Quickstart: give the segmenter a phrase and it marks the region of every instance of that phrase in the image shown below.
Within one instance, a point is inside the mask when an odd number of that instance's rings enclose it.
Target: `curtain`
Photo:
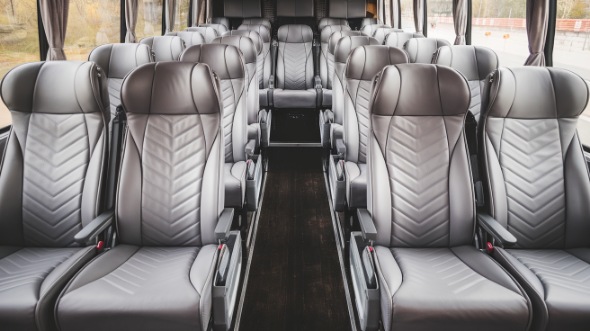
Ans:
[[[126,31],[125,43],[136,43],[136,36],[135,31],[137,22],[138,12],[138,0],[125,0],[125,13]]]
[[[390,5],[391,21],[390,25],[394,28],[396,28],[401,29],[400,14],[400,0],[390,0]]]
[[[466,43],[465,36],[467,27],[468,15],[468,4],[467,0],[453,0],[453,15],[454,27],[456,35],[456,38],[454,42],[455,45],[463,45]]]
[[[166,33],[168,33],[174,31],[174,29],[176,18],[177,1],[175,0],[166,0],[166,6],[165,4],[166,11],[165,16],[166,20],[165,25],[166,29]]]
[[[193,0],[192,3],[192,19],[191,26],[198,26],[199,24],[206,23],[207,16],[206,18],[206,16],[208,4],[207,6],[207,0]]]
[[[529,44],[529,50],[530,54],[525,63],[525,65],[538,66],[545,66],[545,56],[544,51],[547,34],[549,9],[549,0],[528,0],[526,8],[526,26]]]
[[[386,25],[387,23],[387,22],[384,10],[384,0],[377,0],[377,17],[380,21],[385,23]]]
[[[46,60],[66,60],[66,56],[63,48],[66,34],[69,6],[69,0],[39,0],[42,23],[49,44],[49,48]]]
[[[414,0],[413,2],[414,14],[414,21],[417,34],[418,33],[423,33],[424,19],[424,2],[427,0]]]

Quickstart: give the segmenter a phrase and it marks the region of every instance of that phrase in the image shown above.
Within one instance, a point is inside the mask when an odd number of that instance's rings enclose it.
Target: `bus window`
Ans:
[[[429,38],[438,38],[447,40],[451,43],[454,43],[456,35],[454,28],[452,7],[454,2],[451,0],[427,0],[428,21],[427,32]]]
[[[120,0],[114,0],[88,1],[86,0],[70,0],[68,22],[65,42],[64,51],[68,60],[79,60],[83,61],[87,60],[90,52],[97,46],[110,43],[116,43],[120,41]]]
[[[39,46],[37,22],[37,4],[36,0],[19,0],[17,1],[0,1],[0,80],[11,69],[21,63],[39,61]],[[11,121],[10,115],[4,103],[0,100],[0,129],[10,125]]]
[[[472,0],[472,44],[491,48],[496,52],[499,58],[500,66],[522,66],[525,62],[529,54],[526,27],[526,0]]]
[[[414,17],[413,0],[400,0],[401,23],[402,29],[407,32],[416,32],[415,24],[414,21]]]
[[[190,9],[190,0],[179,0],[178,2],[177,0],[176,10],[176,14],[174,30],[177,31],[181,31],[186,29],[188,25],[188,17]]]
[[[157,36],[162,35],[162,14],[163,4],[162,0],[138,0],[138,16],[136,30],[135,30],[138,42],[143,38],[153,36]]]
[[[590,64],[588,60],[590,59],[590,2],[582,0],[558,0],[557,5],[557,15],[553,55],[553,66],[560,67],[568,69],[580,75],[590,84]],[[579,135],[583,144],[590,147],[590,105],[580,118],[578,126]]]

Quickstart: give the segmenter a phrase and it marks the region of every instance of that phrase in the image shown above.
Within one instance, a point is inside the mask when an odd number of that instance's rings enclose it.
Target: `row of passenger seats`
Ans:
[[[478,155],[484,179],[486,210],[477,209],[467,139],[466,119],[473,102],[469,78],[476,81],[477,67],[462,67],[472,75],[467,77],[447,65],[423,64],[396,64],[381,69],[373,80],[366,119],[370,123],[365,145],[367,165],[367,208],[357,211],[361,232],[352,232],[350,243],[350,267],[358,312],[363,330],[377,330],[380,322],[384,330],[570,330],[586,330],[590,319],[590,298],[589,287],[590,253],[588,236],[590,232],[590,175],[576,131],[577,120],[588,104],[590,94],[584,79],[564,69],[531,67],[497,69],[488,75],[483,87],[482,110],[479,121]],[[463,55],[456,58],[460,66],[465,66],[467,51],[441,48],[436,58],[449,60],[450,53]],[[354,58],[376,46],[368,46],[354,51],[349,61],[354,64]],[[487,54],[471,47],[471,56]],[[487,254],[479,251],[487,240]]]

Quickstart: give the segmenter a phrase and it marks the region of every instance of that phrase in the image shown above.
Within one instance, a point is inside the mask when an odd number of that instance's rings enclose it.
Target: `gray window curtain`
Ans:
[[[424,7],[425,9],[424,2],[427,0],[414,0],[413,2],[414,14],[414,18],[415,28],[417,33],[423,33],[424,19]]]
[[[544,50],[547,33],[549,9],[549,0],[528,0],[526,10],[526,25],[529,44],[529,50],[530,54],[525,63],[525,65],[538,66],[545,66],[545,57]]]
[[[387,22],[384,9],[384,0],[377,0],[377,18],[381,21],[386,23],[387,25]]]
[[[467,0],[453,0],[453,15],[454,27],[456,35],[456,38],[454,42],[455,45],[463,45],[466,43],[465,36],[467,27],[468,15],[468,4]]]
[[[177,1],[175,0],[166,0],[166,7],[165,5],[166,11],[165,16],[166,20],[165,25],[166,29],[166,33],[168,33],[174,31],[174,29],[176,18]]]
[[[390,10],[391,20],[390,25],[394,28],[401,28],[401,23],[399,19],[400,15],[400,0],[390,0]]]
[[[192,11],[192,19],[191,26],[198,26],[199,24],[206,23],[207,17],[207,13],[208,1],[206,0],[193,0],[191,9]]]
[[[66,34],[69,6],[69,0],[40,0],[39,2],[43,27],[49,44],[49,48],[46,60],[50,61],[55,60],[66,60],[66,56],[63,49]]]
[[[125,43],[134,43],[137,41],[135,31],[137,22],[138,14],[138,0],[125,0],[125,14],[126,30]]]

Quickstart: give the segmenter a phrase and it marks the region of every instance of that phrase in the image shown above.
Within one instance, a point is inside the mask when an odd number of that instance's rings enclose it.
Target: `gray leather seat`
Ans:
[[[221,35],[229,31],[228,26],[227,28],[224,24],[212,23],[203,23],[205,24],[200,24],[199,27],[208,27],[213,29],[217,31],[218,35]]]
[[[484,95],[490,96],[483,104],[480,130],[482,135],[480,152],[486,179],[487,204],[491,216],[517,239],[516,247],[495,247],[493,255],[526,289],[533,304],[534,330],[554,331],[559,330],[579,331],[588,329],[590,321],[590,190],[590,177],[576,129],[577,119],[587,106],[589,95],[588,88],[583,79],[571,72],[556,68],[522,67],[518,68],[500,68],[491,78],[492,83],[487,85]]]
[[[258,58],[258,66],[259,92],[259,102],[261,107],[269,107],[269,97],[268,95],[272,69],[271,46],[271,31],[267,26],[260,24],[243,24],[238,27],[238,31],[250,31],[257,32],[262,39],[263,44],[261,53]]]
[[[214,39],[220,36],[218,30],[211,27],[203,26],[199,26],[201,27],[190,27],[185,30],[188,31],[195,32],[199,32],[204,36],[205,40],[205,43],[209,43]]]
[[[148,37],[141,40],[140,43],[147,45],[151,48],[154,59],[156,62],[169,61],[178,61],[181,53],[185,50],[184,40],[177,36],[156,36],[154,37]]]
[[[143,66],[129,75],[123,83],[122,100],[128,121],[118,188],[116,215],[118,245],[93,260],[69,283],[58,301],[55,313],[60,331],[85,330],[89,331],[108,330],[206,330],[210,320],[212,305],[212,281],[216,263],[217,247],[214,229],[223,210],[223,178],[224,140],[221,128],[221,101],[216,81],[210,69],[204,64],[162,62]]]
[[[211,18],[211,23],[214,24],[220,24],[224,26],[227,30],[231,30],[231,26],[229,18],[225,17],[213,17],[215,18]]]
[[[223,115],[222,126],[224,135],[225,149],[224,181],[225,187],[225,201],[226,207],[241,208],[245,203],[247,159],[246,150],[248,133],[247,126],[248,115],[247,100],[247,80],[248,76],[243,57],[239,49],[234,46],[222,44],[204,44],[188,48],[181,56],[181,61],[186,62],[207,64],[218,75],[223,108]],[[244,37],[244,42],[248,40]]]
[[[319,71],[322,87],[322,98],[323,96],[322,106],[329,107],[332,105],[332,83],[334,68],[333,70],[334,62],[333,55],[329,53],[329,40],[331,35],[336,32],[343,31],[350,31],[349,25],[327,25],[320,31],[320,50],[319,65],[320,73]]]
[[[471,92],[471,98],[469,110],[474,116],[476,120],[479,120],[481,109],[481,95],[488,75],[498,68],[498,57],[494,51],[486,47],[461,45],[455,46],[444,46],[438,49],[435,54],[432,62],[435,64],[450,66],[464,75],[468,82]]]
[[[424,38],[423,34],[418,33],[414,33],[399,31],[390,31],[387,35],[383,43],[387,46],[403,48],[407,41],[413,38]]]
[[[524,331],[529,329],[531,313],[527,296],[515,280],[492,259],[474,247],[475,205],[467,147],[465,141],[464,126],[470,98],[469,88],[463,76],[451,68],[424,64],[407,64],[386,67],[376,82],[369,118],[372,124],[367,144],[369,151],[369,179],[368,208],[376,229],[374,256],[379,281],[382,319],[385,330],[414,330],[495,331],[499,330]]]
[[[193,31],[180,31],[176,32],[172,32],[165,34],[168,36],[177,36],[181,38],[183,40],[185,48],[196,45],[202,44],[206,43],[204,35],[199,32]]]
[[[242,54],[247,74],[246,84],[247,90],[246,100],[248,132],[248,140],[254,140],[257,148],[260,144],[261,134],[259,119],[259,88],[257,76],[257,56],[260,54],[262,45],[260,41],[260,37],[257,32],[241,30],[243,31],[230,31],[238,33],[235,35],[227,35],[214,39],[212,44],[222,44],[236,46]],[[252,42],[252,39],[247,36],[258,37],[257,43]],[[240,34],[245,33],[244,36]]]
[[[241,24],[244,25],[263,25],[266,27],[270,30],[272,30],[272,26],[270,20],[265,18],[257,17],[252,17],[250,18],[245,18],[243,19]]]
[[[355,48],[355,43],[368,43],[358,37],[341,38],[335,58],[341,64],[346,53],[350,53],[344,73],[344,106],[343,127],[344,143],[346,147],[344,169],[346,184],[346,198],[349,208],[365,208],[367,201],[367,166],[368,140],[370,132],[369,115],[369,102],[373,85],[373,78],[386,66],[395,64],[408,63],[407,54],[401,49],[385,46],[360,46]],[[353,43],[351,46],[346,45],[349,41]]]
[[[317,104],[317,94],[314,81],[314,66],[312,53],[313,43],[313,33],[310,27],[306,25],[293,25],[282,25],[278,31],[278,54],[276,72],[276,87],[273,91],[274,108],[316,108]]]
[[[333,26],[338,26],[340,25],[349,26],[347,19],[343,18],[339,18],[323,17],[325,18],[321,18],[318,24],[318,32],[319,30],[320,34],[324,27],[332,25]]]
[[[429,64],[432,62],[434,54],[440,47],[447,46],[452,46],[449,42],[443,39],[429,38],[411,38],[405,43],[403,48],[409,54],[410,63],[418,63]]]
[[[398,29],[387,26],[380,26],[373,31],[372,37],[376,39],[380,44],[384,44],[387,37],[391,32],[403,32],[403,30]]]
[[[377,18],[370,18],[366,17],[361,20],[361,28],[368,25],[377,24],[383,24],[383,22]]]
[[[56,61],[29,63],[15,68],[4,77],[0,89],[1,96],[12,116],[12,126],[0,172],[0,329],[15,331],[54,330],[55,326],[53,311],[56,298],[69,280],[86,263],[96,255],[95,241],[90,247],[76,241],[74,236],[98,216],[103,206],[103,179],[106,174],[107,146],[107,124],[109,120],[109,103],[106,78],[97,65],[91,62]]]
[[[324,146],[329,144],[331,149],[335,149],[335,143],[337,139],[343,139],[344,95],[344,73],[348,56],[353,49],[360,46],[371,45],[378,45],[378,42],[373,38],[364,36],[358,31],[344,31],[332,33],[329,43],[329,53],[334,62],[332,74],[332,93],[333,99],[331,111],[324,111],[320,113],[320,123],[322,142]],[[335,53],[338,53],[338,61],[335,60]],[[338,42],[346,37],[346,42]],[[329,128],[330,129],[324,124],[329,123]]]
[[[89,61],[95,62],[107,76],[110,105],[110,118],[113,119],[115,117],[116,109],[120,104],[120,93],[121,87],[124,77],[137,67],[147,63],[153,62],[150,46],[141,44],[106,44],[96,48],[89,54]]]
[[[381,23],[377,23],[375,24],[368,24],[361,27],[360,31],[365,35],[371,37],[373,37],[374,34],[377,29],[382,28],[392,28],[389,26]]]

